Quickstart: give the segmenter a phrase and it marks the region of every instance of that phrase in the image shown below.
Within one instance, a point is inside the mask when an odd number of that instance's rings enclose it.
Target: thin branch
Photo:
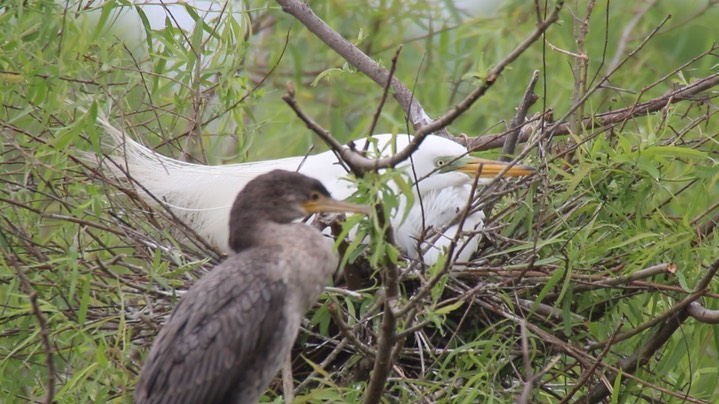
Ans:
[[[534,376],[532,372],[532,368],[529,350],[527,324],[526,320],[522,319],[519,324],[520,329],[521,345],[522,359],[524,366],[524,373],[525,377],[523,390],[517,402],[520,404],[525,404],[529,403],[531,393],[534,383]]]
[[[384,86],[382,96],[380,102],[375,111],[373,115],[369,131],[368,132],[368,136],[372,136],[374,133],[377,124],[381,114],[381,112],[386,102],[387,97],[391,83],[391,78],[393,78],[395,73],[399,56],[402,50],[402,46],[399,46],[396,51],[391,60],[391,67],[389,73],[389,77]],[[365,148],[369,146],[369,142],[365,143]]]
[[[534,92],[539,76],[539,70],[534,70],[521,102],[517,109],[516,113],[511,124],[511,129],[505,139],[503,147],[501,161],[511,161],[511,157],[514,153],[518,142],[520,132],[525,123],[527,114],[532,105],[538,100],[538,96]]]
[[[715,73],[678,89],[670,91],[663,95],[639,104],[613,111],[600,114],[584,119],[582,126],[589,130],[605,127],[621,122],[650,114],[661,110],[668,105],[692,99],[702,92],[719,85],[719,73]],[[502,147],[509,130],[498,134],[473,138],[467,147],[470,151],[481,151]],[[531,125],[525,124],[520,133],[519,142],[526,142],[530,137],[534,129]],[[552,131],[554,136],[570,134],[570,125],[565,123],[554,127]]]
[[[30,282],[18,264],[14,256],[11,255],[8,257],[10,266],[15,268],[15,271],[21,281],[22,287],[28,295],[30,300],[33,314],[37,320],[40,329],[39,333],[45,352],[45,357],[47,369],[47,393],[44,402],[46,404],[52,404],[54,395],[56,375],[53,356],[53,348],[50,340],[48,328],[46,320],[42,313],[38,303],[38,292],[33,289]]]
[[[328,311],[333,320],[338,327],[342,336],[348,340],[356,349],[364,355],[370,358],[374,358],[377,354],[375,350],[360,341],[356,336],[351,328],[343,319],[341,314],[335,305],[329,305]]]

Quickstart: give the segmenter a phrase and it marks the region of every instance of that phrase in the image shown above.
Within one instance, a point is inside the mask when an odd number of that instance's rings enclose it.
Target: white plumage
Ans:
[[[179,161],[156,153],[126,136],[104,119],[99,119],[114,141],[116,154],[124,152],[124,156],[112,158],[122,169],[111,163],[106,164],[117,177],[123,178],[126,172],[137,183],[169,207],[175,214],[200,235],[224,252],[229,253],[228,238],[229,231],[228,222],[231,205],[239,191],[254,177],[275,169],[295,171],[320,180],[336,199],[344,199],[355,191],[353,184],[346,179],[347,174],[331,151],[314,155],[219,166],[207,166]],[[445,230],[438,240],[430,246],[425,243],[421,246],[428,250],[422,255],[427,263],[435,263],[443,248],[448,246],[457,233],[457,224],[449,227],[469,202],[473,178],[481,164],[480,183],[495,176],[507,164],[468,156],[466,148],[448,139],[430,135],[423,142],[411,159],[400,164],[397,168],[412,176],[411,163],[417,178],[421,179],[413,189],[415,202],[409,209],[406,220],[402,219],[407,208],[406,198],[400,195],[400,207],[390,218],[398,245],[412,258],[420,257],[418,241],[430,239],[435,235],[426,229]],[[374,135],[376,146],[369,147],[370,157],[389,156],[393,150],[401,150],[409,143],[411,135]],[[462,238],[461,243],[466,244],[456,258],[460,261],[467,261],[476,249],[479,239],[470,234]],[[466,231],[482,228],[484,216],[480,211],[468,216],[462,229]],[[523,166],[514,166],[504,175],[511,176],[527,175],[534,170]],[[363,150],[366,139],[360,139],[354,142],[358,150]]]

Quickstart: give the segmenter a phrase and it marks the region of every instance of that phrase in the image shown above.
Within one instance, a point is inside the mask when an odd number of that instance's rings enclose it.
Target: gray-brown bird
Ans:
[[[329,241],[314,227],[293,221],[312,213],[323,212],[345,212],[368,213],[367,207],[334,200],[319,181],[298,173],[277,170],[255,177],[238,195],[230,213],[230,246],[236,252],[201,279],[183,296],[157,337],[146,360],[136,387],[135,403],[256,403],[288,355],[298,332],[302,318],[319,297],[323,287],[338,265],[338,258]]]

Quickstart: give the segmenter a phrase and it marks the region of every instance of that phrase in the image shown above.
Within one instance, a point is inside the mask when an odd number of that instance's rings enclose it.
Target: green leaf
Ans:
[[[451,304],[441,307],[434,311],[436,315],[445,315],[450,313],[460,308],[464,303],[464,301],[460,300]]]

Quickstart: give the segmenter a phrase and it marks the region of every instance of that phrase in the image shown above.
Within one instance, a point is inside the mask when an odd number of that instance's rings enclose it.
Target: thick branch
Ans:
[[[703,307],[700,303],[695,301],[691,303],[687,309],[688,314],[700,322],[710,324],[719,324],[719,310],[713,310]]]

